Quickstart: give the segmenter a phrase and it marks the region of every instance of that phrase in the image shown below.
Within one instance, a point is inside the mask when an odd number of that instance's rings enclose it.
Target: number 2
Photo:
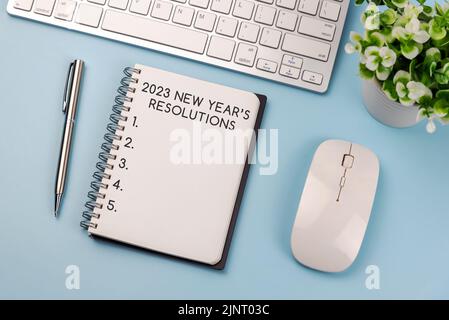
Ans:
[[[131,145],[132,141],[133,141],[131,137],[126,137],[125,139],[126,143],[123,145],[127,148],[133,148]]]
[[[154,94],[161,97],[168,98],[170,97],[170,90],[169,88],[165,88],[162,86],[156,86],[155,84],[151,84],[151,86],[148,82],[144,82],[143,85],[142,92],[153,94]]]

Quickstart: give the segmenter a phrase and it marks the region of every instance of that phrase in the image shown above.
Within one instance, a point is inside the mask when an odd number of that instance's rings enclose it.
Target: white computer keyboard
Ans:
[[[171,1],[161,0],[9,0],[7,9],[10,14],[96,35],[188,58],[318,92],[325,92],[328,87],[350,0],[175,0]]]

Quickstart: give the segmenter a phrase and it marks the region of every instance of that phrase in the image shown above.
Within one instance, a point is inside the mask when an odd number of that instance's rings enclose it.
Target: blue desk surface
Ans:
[[[441,128],[432,136],[426,134],[423,123],[411,129],[393,129],[379,124],[368,115],[362,104],[355,57],[344,54],[341,45],[329,91],[324,96],[175,57],[9,16],[6,12],[6,0],[0,7],[0,103],[1,109],[0,142],[0,298],[288,298],[449,298],[449,127]],[[93,240],[78,226],[113,98],[124,67],[137,62],[252,91],[266,94],[269,98],[262,128],[279,128],[279,170],[275,176],[262,176],[253,168],[250,174],[226,268],[223,272],[108,242]],[[376,201],[361,252],[352,267],[342,274],[324,274],[301,267],[291,256],[289,240],[299,198],[313,153],[319,142],[329,138],[340,138],[364,144],[377,153],[381,162],[381,173]],[[55,172],[62,128],[61,97],[68,64],[72,58],[83,58],[87,63],[66,195],[61,216],[58,220],[52,216]],[[65,269],[69,265],[80,266],[81,290],[67,290]],[[367,265],[378,265],[380,272],[380,290],[368,290],[365,286]],[[350,30],[359,29],[359,8],[351,6],[343,38],[345,42]]]

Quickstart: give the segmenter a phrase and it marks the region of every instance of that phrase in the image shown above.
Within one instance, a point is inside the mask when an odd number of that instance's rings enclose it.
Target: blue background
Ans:
[[[410,129],[393,129],[379,124],[368,115],[362,104],[355,56],[346,55],[341,46],[329,92],[321,95],[175,57],[9,16],[6,12],[6,0],[0,6],[0,102],[1,114],[0,137],[0,298],[307,298],[449,298],[449,214],[448,209],[449,183],[449,128],[440,127],[434,135],[426,134],[423,123]],[[269,99],[262,127],[279,129],[279,171],[273,176],[259,176],[257,166],[252,168],[243,201],[226,269],[219,271],[108,242],[93,240],[78,226],[115,92],[124,67],[136,62],[268,95]],[[364,144],[378,154],[381,164],[381,173],[376,201],[361,252],[351,268],[340,274],[325,274],[301,267],[291,255],[289,240],[299,198],[313,153],[320,142],[329,138],[340,138]],[[68,184],[60,219],[53,218],[55,172],[64,117],[61,110],[63,86],[69,62],[75,58],[85,59],[86,66]],[[65,267],[72,264],[81,267],[81,290],[66,290]],[[365,286],[365,268],[372,263],[380,268],[380,290],[368,290]],[[359,16],[361,9],[351,5],[342,43],[347,42],[349,30],[360,29]]]

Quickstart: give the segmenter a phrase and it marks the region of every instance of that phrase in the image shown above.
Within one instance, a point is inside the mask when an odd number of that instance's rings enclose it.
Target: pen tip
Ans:
[[[56,194],[55,203],[55,207],[54,216],[57,217],[58,215],[59,210],[61,202],[61,196],[63,195],[59,194]]]

